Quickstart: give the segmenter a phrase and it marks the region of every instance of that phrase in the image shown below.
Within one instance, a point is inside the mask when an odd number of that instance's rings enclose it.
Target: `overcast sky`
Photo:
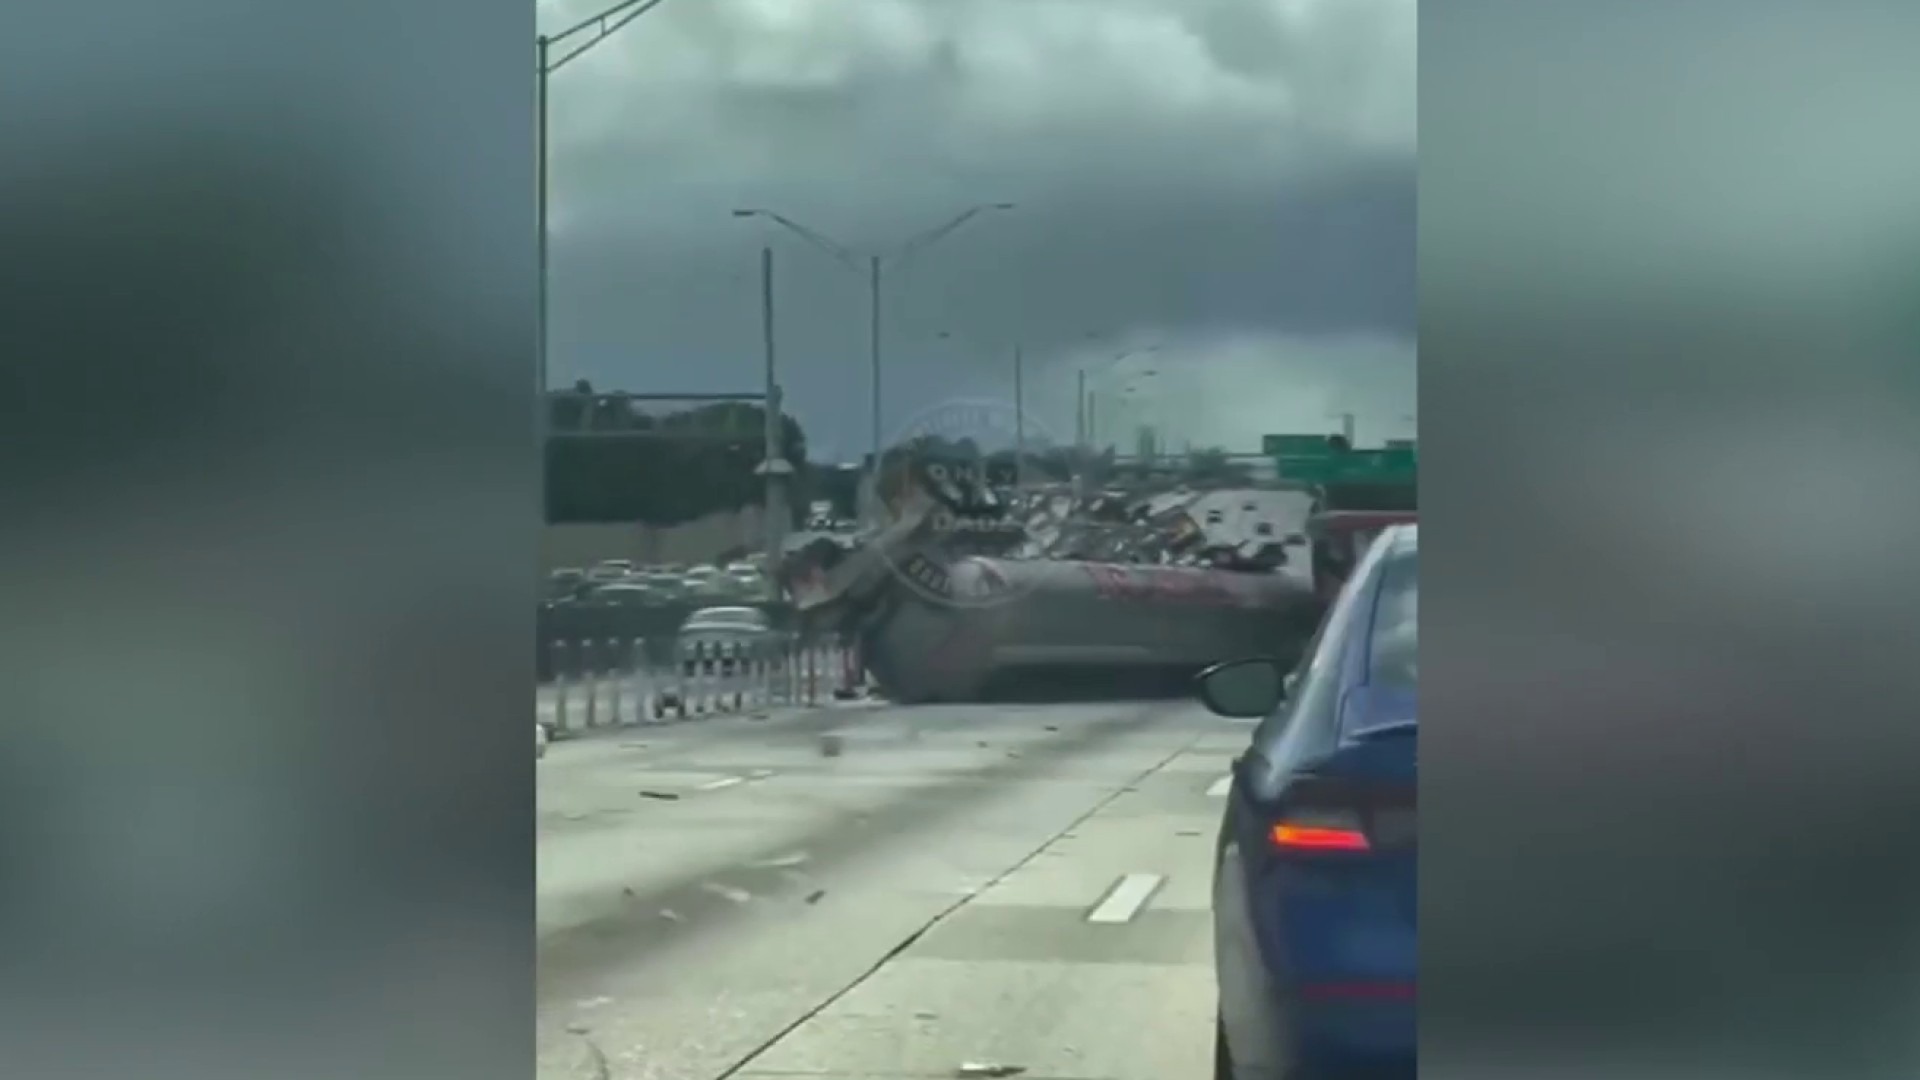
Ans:
[[[885,253],[974,204],[1011,200],[1017,209],[984,215],[913,257],[884,279],[883,426],[893,432],[944,401],[1013,398],[1012,345],[1025,346],[1029,426],[1070,442],[1074,429],[1074,372],[1153,345],[1092,380],[1097,388],[1132,399],[1173,440],[1252,451],[1263,432],[1337,429],[1337,412],[1356,413],[1362,442],[1409,433],[1415,408],[1416,8],[1413,0],[669,0],[553,75],[551,377],[559,385],[584,376],[602,388],[654,392],[750,391],[761,385],[758,248],[775,246],[778,362],[788,401],[821,458],[854,458],[870,443],[866,282],[777,226],[729,216],[734,207],[774,208],[862,254]],[[549,34],[608,7],[613,0],[541,0],[541,28]]]

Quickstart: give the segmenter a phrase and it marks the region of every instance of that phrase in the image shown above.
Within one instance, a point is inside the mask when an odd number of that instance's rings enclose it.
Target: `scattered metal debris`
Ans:
[[[651,799],[666,801],[675,801],[681,798],[680,793],[654,790],[641,790],[639,793],[641,797]]]
[[[965,1080],[972,1080],[972,1078],[1002,1078],[1020,1075],[1027,1071],[1026,1067],[1013,1065],[976,1063],[963,1063],[954,1075]]]
[[[716,882],[703,883],[702,888],[706,891],[737,904],[743,904],[752,900],[752,895],[746,890]]]

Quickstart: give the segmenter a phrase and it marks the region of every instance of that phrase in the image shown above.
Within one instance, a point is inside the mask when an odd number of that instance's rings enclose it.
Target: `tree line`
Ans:
[[[645,414],[615,396],[595,397],[584,382],[571,394],[549,398],[549,432],[545,449],[546,517],[550,523],[642,523],[659,528],[764,503],[765,479],[756,472],[763,459],[765,414],[762,405],[747,401],[715,402],[662,415]],[[1012,450],[985,451],[971,441],[929,435],[888,449],[881,457],[882,490],[935,462],[962,469],[992,484],[1064,482],[1078,475],[1098,485],[1120,475],[1111,452],[1094,453],[1069,447],[1037,447],[1018,460]],[[853,470],[807,462],[807,437],[795,417],[782,416],[782,451],[794,468],[789,488],[794,527],[803,527],[812,501],[830,501],[836,518],[855,517],[859,477],[871,464],[868,456]],[[1188,479],[1228,482],[1238,471],[1219,450],[1198,450],[1179,463]]]
[[[641,413],[619,398],[554,395],[549,400],[549,428],[545,446],[546,520],[550,523],[641,523],[662,528],[764,503],[766,479],[756,472],[764,457],[764,407],[747,401],[716,402],[657,416]],[[803,519],[812,484],[805,433],[793,416],[782,416],[782,454],[794,468],[790,485],[795,522]],[[592,392],[583,384],[577,388],[583,396]]]

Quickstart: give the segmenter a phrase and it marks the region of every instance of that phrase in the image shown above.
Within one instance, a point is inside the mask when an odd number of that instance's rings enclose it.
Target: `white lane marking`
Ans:
[[[712,791],[719,790],[742,783],[747,778],[739,776],[727,776],[700,784],[698,790],[705,791]]]
[[[1142,908],[1164,880],[1164,876],[1156,874],[1135,873],[1124,875],[1088,915],[1087,922],[1099,924],[1116,924],[1128,922]]]
[[[715,882],[703,883],[702,888],[706,891],[737,904],[744,904],[750,902],[753,896],[745,890]]]
[[[1223,797],[1228,795],[1232,782],[1231,774],[1219,778],[1208,788],[1207,795],[1211,797]]]

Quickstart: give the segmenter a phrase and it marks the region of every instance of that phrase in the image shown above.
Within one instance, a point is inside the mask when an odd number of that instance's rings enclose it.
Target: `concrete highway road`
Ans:
[[[1187,701],[1051,705],[863,706],[759,721],[724,717],[554,745],[539,764],[539,1071],[542,1080],[712,1080],[719,1077],[902,1080],[1019,1074],[1025,1080],[1162,1080],[1210,1075],[1213,1003],[1208,886],[1225,764],[1246,743],[1249,727],[1212,717]],[[969,1066],[1019,1068],[1019,1073],[963,1072]]]

